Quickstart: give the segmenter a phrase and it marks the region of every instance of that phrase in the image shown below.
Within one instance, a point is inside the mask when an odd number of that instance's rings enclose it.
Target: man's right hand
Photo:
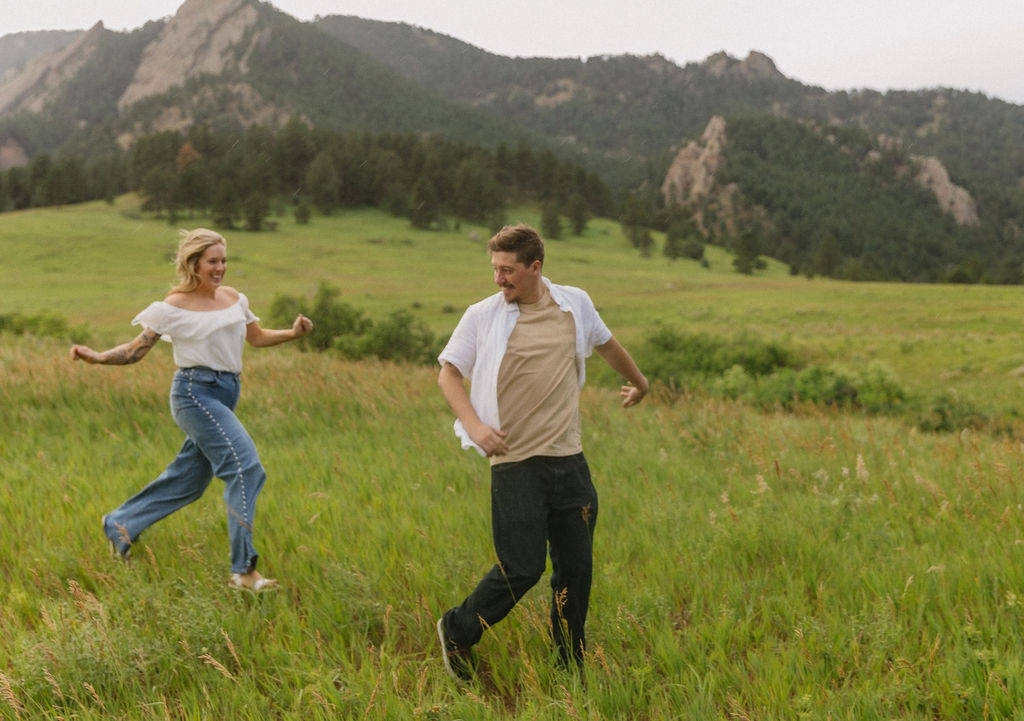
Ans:
[[[505,440],[507,433],[489,426],[481,422],[480,424],[471,429],[466,429],[472,441],[484,451],[487,457],[502,456],[508,453],[509,448]]]

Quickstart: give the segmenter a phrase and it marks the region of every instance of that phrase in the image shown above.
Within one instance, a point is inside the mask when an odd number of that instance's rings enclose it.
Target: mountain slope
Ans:
[[[431,90],[413,84],[389,68],[308,23],[302,23],[258,0],[187,0],[171,20],[154,22],[130,34],[110,33],[99,24],[68,47],[39,56],[0,81],[0,146],[21,148],[26,156],[95,141],[96,133],[105,133],[125,147],[142,134],[186,127],[200,122],[222,127],[239,127],[258,123],[275,126],[296,115],[315,125],[336,129],[445,133],[464,140],[492,143],[497,139],[544,141],[506,119],[459,105]]]
[[[510,58],[493,55],[450,37],[404,24],[380,22],[345,16],[321,17],[317,24],[345,42],[360,49],[418,83],[437,89],[454,100],[511,116],[537,130],[579,143],[590,150],[615,154],[641,153],[648,158],[658,157],[684,135],[700,131],[713,114],[761,110],[766,104],[807,93],[825,95],[824,91],[810,89],[782,75],[767,56],[755,52],[742,62],[719,53],[704,64],[681,67],[659,56],[603,56],[586,59]]]
[[[766,113],[819,123],[859,126],[875,135],[886,134],[916,148],[915,152],[940,158],[956,179],[985,194],[980,185],[1016,185],[1024,175],[1024,108],[972,93],[946,89],[882,93],[868,91],[831,93],[784,77],[767,56],[753,51],[744,61],[720,53],[683,68],[659,56],[646,57],[622,56],[580,59],[507,58],[494,55],[447,36],[405,24],[380,22],[345,16],[332,16],[318,20],[321,27],[418,83],[433,88],[459,102],[487,108],[545,134],[579,145],[584,151],[620,158],[630,157],[668,167],[669,149],[685,139],[698,137],[712,116]]]
[[[77,29],[76,31],[34,31],[13,33],[0,37],[0,76],[12,69],[17,68],[36,57],[67,46],[84,33]]]
[[[495,147],[504,142],[503,163],[517,144],[554,149],[600,173],[607,184],[644,206],[641,223],[667,230],[674,196],[662,192],[674,163],[715,117],[722,117],[735,141],[724,145],[722,172],[715,176],[717,205],[690,205],[706,231],[723,244],[746,231],[761,234],[762,248],[799,266],[862,277],[934,280],[954,274],[967,262],[975,267],[964,277],[1019,280],[1024,243],[1024,108],[970,93],[947,89],[885,93],[866,91],[830,93],[785,77],[767,56],[753,51],[743,61],[721,53],[682,67],[662,57],[512,58],[498,56],[453,38],[410,25],[331,15],[305,24],[258,0],[186,0],[172,19],[152,22],[132,33],[112,33],[99,24],[62,47],[29,58],[44,45],[22,50],[23,63],[0,77],[0,168],[26,164],[41,153],[116,154],[146,135],[200,125],[228,135],[253,124],[273,130],[296,118],[305,126],[344,131],[433,134]],[[895,252],[879,252],[879,246],[900,246]]]

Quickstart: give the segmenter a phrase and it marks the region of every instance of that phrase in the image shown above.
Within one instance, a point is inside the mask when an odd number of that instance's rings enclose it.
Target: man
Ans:
[[[584,383],[585,360],[594,348],[629,384],[621,388],[622,407],[634,406],[648,393],[648,381],[602,321],[588,295],[579,288],[555,285],[542,275],[545,245],[537,232],[527,225],[505,226],[487,243],[499,292],[468,308],[440,356],[439,386],[456,418],[455,429],[464,449],[473,448],[491,460],[492,530],[498,561],[461,605],[446,612],[436,624],[447,671],[459,680],[470,679],[474,662],[471,647],[480,640],[483,630],[499,622],[543,575],[548,549],[552,563],[551,630],[562,664],[582,663],[585,646],[584,625],[588,608],[592,570],[592,541],[599,503],[582,450],[578,391]],[[468,395],[463,380],[471,380]]]

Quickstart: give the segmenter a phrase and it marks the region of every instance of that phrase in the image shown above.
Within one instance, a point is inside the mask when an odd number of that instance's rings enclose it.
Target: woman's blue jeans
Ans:
[[[240,379],[238,374],[197,367],[180,369],[174,374],[170,394],[170,405],[173,418],[187,436],[177,456],[158,477],[105,518],[104,531],[120,552],[125,553],[145,529],[177,510],[201,497],[215,475],[223,480],[231,553],[231,572],[246,573],[255,568],[258,555],[252,543],[255,503],[266,477],[252,439],[234,414],[240,391]]]
[[[498,464],[491,467],[492,531],[498,561],[461,605],[448,611],[443,618],[445,636],[458,646],[470,647],[479,641],[485,628],[492,626],[505,617],[523,595],[539,581],[545,570],[547,553],[552,558],[550,628],[562,661],[581,663],[586,645],[584,627],[589,605],[593,560],[593,536],[598,510],[598,499],[585,457],[581,454],[565,457],[534,457],[518,462]]]

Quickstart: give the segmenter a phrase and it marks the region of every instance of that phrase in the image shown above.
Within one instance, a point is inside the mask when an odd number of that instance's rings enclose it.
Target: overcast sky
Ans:
[[[606,54],[661,54],[683,66],[721,50],[741,59],[754,49],[772,57],[780,71],[797,81],[831,90],[865,88],[880,90],[946,87],[974,90],[1024,106],[1024,0],[793,0],[443,0],[274,0],[273,5],[303,21],[318,15],[339,14],[410,23],[451,36],[492,52],[508,56],[587,57]],[[182,0],[0,0],[0,35],[31,29],[88,29],[99,19],[111,30],[132,30],[151,20],[173,15]]]

